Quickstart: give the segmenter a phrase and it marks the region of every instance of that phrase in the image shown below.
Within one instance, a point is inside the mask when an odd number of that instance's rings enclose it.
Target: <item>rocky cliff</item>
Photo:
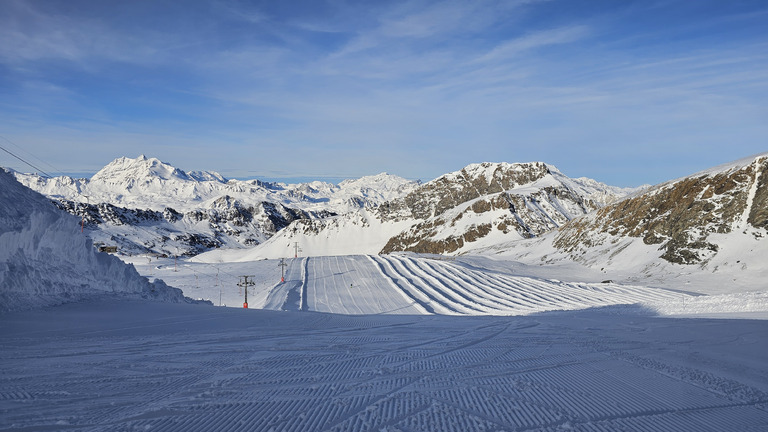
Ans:
[[[639,239],[646,245],[657,247],[659,257],[671,263],[690,265],[706,262],[718,253],[719,247],[716,235],[739,232],[760,239],[764,237],[768,228],[768,154],[739,161],[656,186],[643,193],[635,195],[603,208],[588,216],[574,220],[560,229],[554,240],[554,246],[576,259],[598,248],[610,248],[614,244],[615,253],[620,253],[621,239],[632,238]]]
[[[557,228],[573,218],[583,215],[625,195],[630,191],[610,187],[588,179],[571,179],[559,172],[555,167],[539,162],[529,163],[487,163],[470,165],[459,171],[445,175],[422,186],[401,199],[380,205],[378,215],[383,220],[399,220],[410,218],[416,221],[409,229],[389,239],[381,252],[409,251],[423,253],[455,253],[471,243],[531,238]]]

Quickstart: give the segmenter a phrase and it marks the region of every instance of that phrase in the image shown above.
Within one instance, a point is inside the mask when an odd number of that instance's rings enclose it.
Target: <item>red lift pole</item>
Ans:
[[[281,260],[278,266],[281,267],[281,283],[283,283],[285,282],[284,275],[285,267],[287,267],[287,263],[285,263],[285,259],[283,258],[281,258]]]
[[[243,308],[248,308],[247,295],[249,285],[250,286],[256,285],[255,284],[255,282],[247,280],[250,278],[254,278],[256,276],[250,275],[246,276],[238,276],[240,277],[240,281],[237,285],[244,288],[244,292],[245,294]]]

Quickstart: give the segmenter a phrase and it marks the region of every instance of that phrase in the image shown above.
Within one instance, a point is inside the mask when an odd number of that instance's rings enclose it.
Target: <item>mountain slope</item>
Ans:
[[[589,179],[572,180],[550,165],[537,162],[523,164],[491,163],[473,164],[457,172],[447,174],[413,192],[398,202],[385,204],[379,207],[383,218],[399,218],[408,213],[420,222],[387,242],[382,252],[407,251],[426,253],[452,253],[462,250],[466,244],[482,241],[496,242],[496,237],[528,238],[535,237],[560,226],[575,217],[588,213],[630,191],[612,188]]]
[[[657,245],[663,260],[679,264],[699,264],[714,256],[718,250],[718,245],[711,238],[713,234],[727,234],[739,231],[751,234],[758,239],[763,237],[768,226],[768,155],[762,155],[657,186],[640,195],[628,198],[614,205],[608,206],[598,211],[592,216],[577,220],[563,228],[556,237],[555,245],[558,249],[575,254],[586,248],[603,245],[611,237],[639,238],[647,245]]]
[[[96,251],[88,238],[81,233],[78,219],[55,208],[49,200],[21,185],[6,171],[0,169],[0,310],[11,310],[52,305],[80,299],[88,296],[109,294],[141,298],[152,298],[178,302],[184,300],[180,290],[168,287],[161,281],[150,282],[139,275],[133,267],[125,264],[115,257]]]
[[[632,283],[651,283],[666,286],[683,286],[696,292],[701,287],[720,292],[766,288],[768,277],[768,186],[768,153],[741,160],[658,185],[572,221],[542,238],[523,242],[498,244],[472,252],[499,256],[531,264],[558,266],[576,262],[611,279]]]
[[[261,243],[295,220],[319,218],[370,206],[401,196],[416,187],[418,183],[387,174],[346,181],[337,186],[329,183],[315,182],[293,185],[257,181],[228,180],[214,172],[186,172],[154,158],[142,156],[135,159],[122,157],[113,161],[89,179],[74,179],[67,177],[48,179],[36,175],[14,173],[22,183],[56,200],[60,208],[81,217],[95,242],[118,246],[121,255],[151,253],[172,255],[179,254],[193,255],[217,247],[243,248]]]
[[[570,179],[550,165],[537,162],[520,164],[496,163],[473,164],[459,171],[447,174],[422,185],[403,197],[386,202],[373,209],[366,209],[329,218],[297,220],[263,244],[247,252],[215,252],[199,259],[206,260],[251,260],[263,258],[277,258],[292,255],[290,245],[298,245],[305,255],[373,254],[406,251],[434,253],[460,253],[470,247],[538,236],[631,191],[610,187],[588,179]]]

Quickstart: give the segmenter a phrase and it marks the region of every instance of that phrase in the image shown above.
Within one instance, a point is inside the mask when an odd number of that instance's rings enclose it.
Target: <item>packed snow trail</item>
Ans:
[[[768,321],[651,318],[642,308],[628,306],[512,317],[466,317],[431,315],[347,315],[224,308],[111,300],[71,304],[49,309],[0,315],[0,431],[24,430],[100,431],[104,430],[201,431],[331,431],[390,430],[463,432],[469,430],[681,431],[768,430],[768,343]],[[335,271],[345,268],[343,259],[317,263]]]
[[[348,314],[388,314],[499,315],[520,315],[552,310],[568,310],[619,304],[674,302],[689,296],[681,293],[645,287],[624,286],[608,283],[598,284],[572,283],[475,270],[461,265],[421,257],[385,256],[338,256],[289,259],[285,283],[274,285],[266,297],[264,308],[278,310],[296,310]]]

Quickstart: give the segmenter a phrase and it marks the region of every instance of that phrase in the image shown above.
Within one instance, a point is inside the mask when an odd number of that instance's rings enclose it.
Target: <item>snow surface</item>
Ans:
[[[308,312],[283,312],[141,302],[105,301],[76,303],[42,310],[0,315],[0,430],[123,431],[465,431],[556,431],[756,431],[768,429],[768,321],[657,318],[641,308],[617,307],[516,317],[462,317],[414,315],[343,315]]]
[[[23,309],[74,301],[92,296],[109,294],[136,297],[154,298],[167,301],[185,301],[180,290],[168,287],[161,281],[151,283],[134,269],[113,256],[97,251],[86,236],[80,232],[80,221],[71,215],[57,209],[48,199],[18,183],[10,173],[0,169],[0,311]]]
[[[482,256],[447,257],[398,254],[286,258],[285,283],[281,283],[280,260],[264,260],[248,262],[203,263],[193,259],[179,260],[138,257],[126,258],[135,264],[138,271],[149,277],[158,277],[183,290],[187,297],[208,300],[217,305],[242,307],[245,293],[237,285],[240,275],[254,275],[255,286],[248,293],[248,307],[292,311],[298,310],[346,314],[527,315],[551,311],[573,310],[622,305],[636,305],[662,316],[717,317],[768,319],[768,291],[751,280],[744,286],[723,284],[723,278],[709,278],[706,274],[690,283],[691,273],[682,279],[675,274],[666,282],[654,279],[653,284],[642,284],[630,277],[633,283],[610,279],[604,272],[591,270],[575,263],[545,266]]]

